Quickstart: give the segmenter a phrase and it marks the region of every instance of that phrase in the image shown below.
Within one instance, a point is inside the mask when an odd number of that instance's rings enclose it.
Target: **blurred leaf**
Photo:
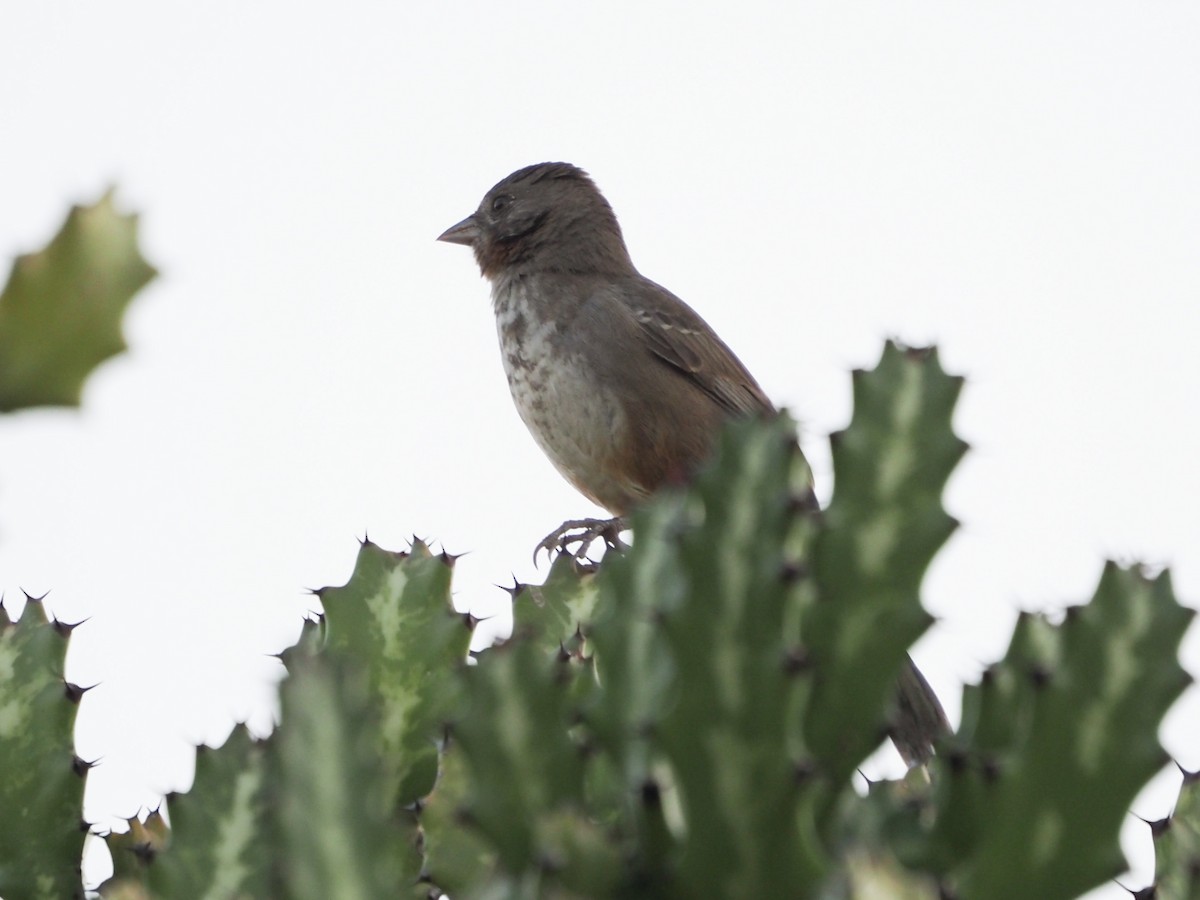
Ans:
[[[379,764],[378,718],[360,671],[348,661],[324,655],[308,659],[284,681],[281,692],[282,722],[271,743],[278,769],[278,791],[272,805],[279,842],[277,854],[286,896],[298,900],[363,900],[399,896],[402,885],[415,885],[421,869],[413,813],[396,807],[386,785],[387,769]]]
[[[0,296],[0,412],[35,406],[78,406],[84,380],[98,364],[126,348],[121,328],[122,314],[133,296],[157,274],[137,249],[137,217],[117,214],[110,191],[94,206],[73,208],[61,230],[43,250],[17,258],[8,282]]]
[[[251,898],[269,896],[272,858],[272,837],[268,823],[268,782],[270,775],[266,743],[254,740],[244,725],[237,726],[221,748],[198,747],[194,783],[187,793],[172,795],[167,799],[171,826],[166,848],[152,859],[146,878],[154,896],[166,898],[191,897]]]
[[[8,900],[43,898],[50,900],[82,896],[80,861],[87,829],[82,820],[82,801],[88,764],[78,760],[73,751],[73,727],[82,690],[64,682],[63,672],[69,628],[48,622],[41,602],[30,597],[20,621],[14,624],[0,602],[0,894]]]
[[[452,741],[442,755],[438,778],[434,789],[424,802],[420,817],[424,839],[426,872],[432,884],[453,896],[466,896],[468,889],[486,883],[495,868],[495,854],[484,839],[466,824],[463,814],[469,781],[461,749]]]
[[[889,341],[875,370],[854,372],[854,410],[851,425],[831,438],[836,484],[813,554],[820,599],[806,610],[804,632],[817,674],[805,732],[816,756],[833,774],[834,783],[843,783],[881,738],[886,706],[906,662],[906,650],[933,621],[920,604],[919,587],[929,563],[956,525],[940,504],[943,486],[967,447],[952,431],[951,418],[963,379],[943,372],[935,351],[909,350]]]
[[[1200,772],[1184,772],[1179,795],[1174,809],[1168,818],[1151,824],[1154,841],[1156,864],[1155,884],[1160,897],[1184,900],[1200,900]]]
[[[942,863],[954,864],[954,877],[964,896],[986,900],[1015,897],[1072,898],[1118,875],[1126,867],[1117,838],[1133,797],[1169,759],[1157,740],[1157,729],[1168,708],[1190,682],[1176,659],[1179,643],[1194,614],[1176,602],[1167,572],[1154,577],[1109,563],[1091,602],[1070,610],[1061,626],[1033,616],[1022,616],[1006,656],[979,685],[965,692],[963,725],[945,759],[939,762],[936,801],[944,811],[934,835]]]

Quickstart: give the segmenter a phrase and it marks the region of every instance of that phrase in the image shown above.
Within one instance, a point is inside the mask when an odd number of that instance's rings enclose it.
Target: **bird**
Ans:
[[[596,538],[621,548],[619,534],[628,529],[627,515],[661,488],[686,484],[709,457],[722,426],[728,419],[775,415],[777,409],[743,363],[696,311],[673,293],[641,274],[633,264],[615,213],[588,173],[567,162],[543,162],[519,169],[492,186],[475,211],[443,232],[436,240],[470,247],[484,277],[489,280],[504,371],[519,415],[553,466],[584,496],[613,514],[613,519],[570,519],[539,543],[538,550],[565,550],[578,543],[581,559]],[[897,709],[906,726],[893,728],[893,740],[908,763],[927,760],[932,737],[950,730],[941,705],[911,660],[899,680]]]

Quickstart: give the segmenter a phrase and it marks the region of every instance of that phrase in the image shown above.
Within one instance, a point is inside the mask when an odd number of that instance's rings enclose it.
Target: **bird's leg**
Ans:
[[[534,562],[536,566],[538,553],[545,551],[550,558],[556,553],[569,552],[578,560],[583,561],[587,559],[587,552],[596,540],[603,539],[607,547],[620,551],[628,548],[620,537],[620,533],[629,529],[629,521],[622,517],[615,517],[611,519],[586,518],[566,521],[540,541],[534,552]],[[570,551],[571,545],[578,545],[576,550]]]

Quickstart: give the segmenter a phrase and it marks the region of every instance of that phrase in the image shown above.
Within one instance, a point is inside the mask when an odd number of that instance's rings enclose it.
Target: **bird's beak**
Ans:
[[[474,244],[480,235],[479,225],[474,215],[471,215],[444,231],[436,240],[440,241],[470,246]]]

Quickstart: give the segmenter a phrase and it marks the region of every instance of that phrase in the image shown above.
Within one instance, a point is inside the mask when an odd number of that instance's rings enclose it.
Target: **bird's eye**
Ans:
[[[492,205],[492,210],[495,212],[500,212],[511,203],[512,197],[502,194],[494,198]]]

